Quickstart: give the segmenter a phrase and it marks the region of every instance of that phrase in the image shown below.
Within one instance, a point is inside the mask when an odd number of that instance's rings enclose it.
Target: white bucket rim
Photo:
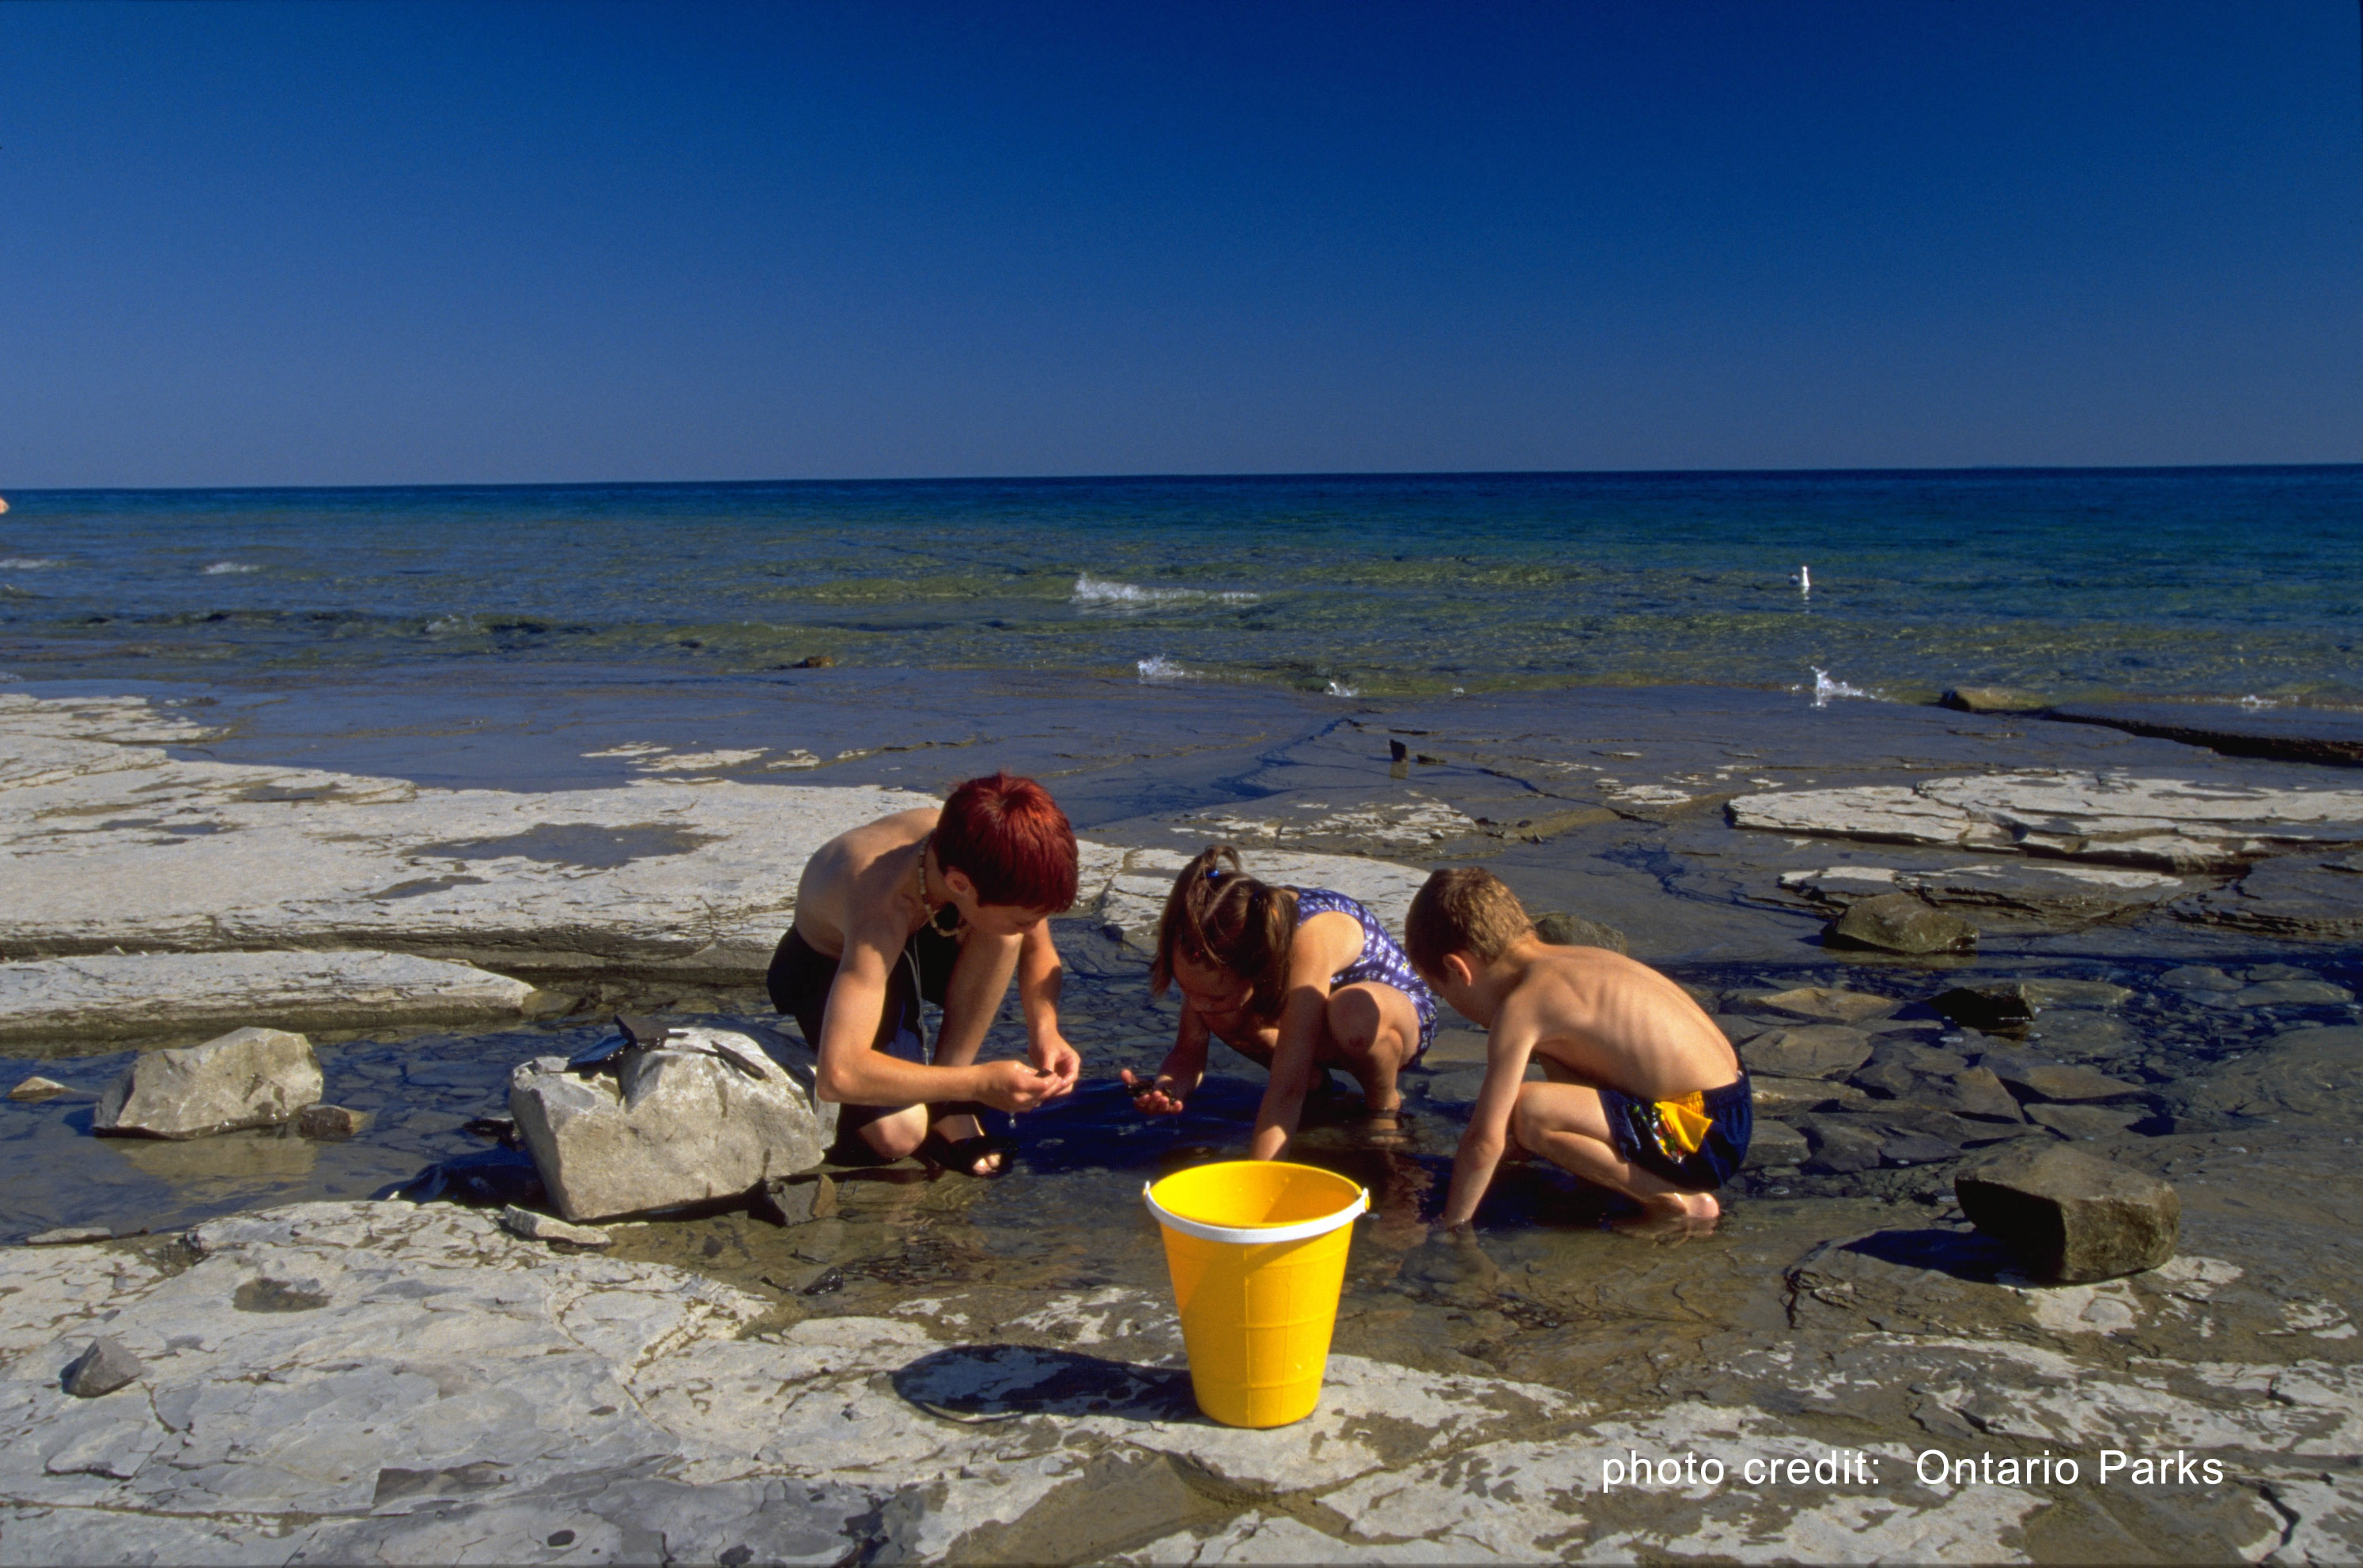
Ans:
[[[1153,1182],[1144,1182],[1142,1192],[1145,1204],[1161,1224],[1182,1234],[1208,1242],[1242,1245],[1273,1244],[1313,1239],[1347,1225],[1369,1209],[1368,1188],[1357,1186],[1354,1198],[1338,1210],[1311,1220],[1273,1226],[1235,1227],[1218,1226],[1183,1217],[1162,1207],[1153,1196]]]

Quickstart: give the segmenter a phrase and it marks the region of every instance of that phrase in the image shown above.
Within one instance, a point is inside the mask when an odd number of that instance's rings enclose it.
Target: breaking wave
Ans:
[[[1142,683],[1155,683],[1177,681],[1191,679],[1192,673],[1179,663],[1162,655],[1159,655],[1138,660],[1136,665]]]
[[[0,569],[33,570],[61,567],[68,563],[61,559],[28,558],[0,558]]]
[[[1843,680],[1834,679],[1825,670],[1817,667],[1812,669],[1815,679],[1812,689],[1814,707],[1825,707],[1834,699],[1881,700],[1877,692],[1854,686]]]
[[[211,564],[203,569],[203,575],[212,576],[253,573],[263,569],[261,566],[224,560]]]
[[[1257,602],[1259,594],[1244,591],[1216,591],[1183,589],[1147,588],[1120,580],[1096,578],[1086,572],[1078,575],[1070,602],[1081,607],[1131,609],[1168,603],[1205,602],[1243,604]]]

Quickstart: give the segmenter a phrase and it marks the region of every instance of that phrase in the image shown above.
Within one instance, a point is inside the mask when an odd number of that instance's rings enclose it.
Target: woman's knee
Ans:
[[[886,1159],[900,1159],[914,1154],[925,1140],[927,1129],[927,1120],[925,1107],[914,1107],[871,1122],[860,1129],[860,1135],[876,1154]]]

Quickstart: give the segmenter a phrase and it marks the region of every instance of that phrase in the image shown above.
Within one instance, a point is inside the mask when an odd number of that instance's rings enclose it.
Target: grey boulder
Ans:
[[[66,1368],[61,1378],[62,1390],[72,1397],[89,1398],[109,1394],[137,1380],[145,1369],[139,1357],[113,1337],[102,1335]]]
[[[820,1163],[835,1134],[836,1107],[813,1100],[810,1071],[792,1072],[749,1035],[717,1029],[672,1029],[656,1049],[626,1048],[590,1070],[571,1069],[562,1057],[542,1057],[514,1069],[509,1109],[551,1201],[564,1219],[577,1222],[671,1209],[746,1194],[767,1180],[805,1170]]]
[[[2085,1154],[2063,1143],[2047,1142],[2039,1145],[2022,1144],[1957,1175],[1954,1190],[1964,1214],[1979,1230],[2009,1248],[2033,1277],[2058,1283],[2088,1283],[2157,1267],[2173,1258],[2179,1238],[2180,1201],[2171,1186],[2155,1176]]]
[[[273,1029],[241,1028],[196,1046],[154,1052],[139,1056],[101,1097],[92,1127],[99,1134],[181,1140],[285,1122],[320,1100],[325,1081],[316,1057],[305,1035]]]

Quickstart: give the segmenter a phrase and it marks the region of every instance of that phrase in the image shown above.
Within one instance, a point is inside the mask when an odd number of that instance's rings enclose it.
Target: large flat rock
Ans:
[[[2266,856],[2311,846],[2363,844],[2363,790],[2289,788],[2056,770],[2031,770],[1975,777],[1938,777],[1910,785],[1874,785],[1745,795],[1729,802],[1730,820],[1741,829],[2089,860],[2183,873],[2235,867]]]
[[[122,1040],[250,1023],[303,1031],[443,1023],[518,1017],[534,990],[530,984],[456,962],[381,952],[255,953],[102,955],[0,964],[0,1042]]]
[[[137,949],[194,953],[352,949],[460,959],[525,974],[629,972],[757,982],[793,913],[794,886],[812,851],[847,828],[934,800],[874,785],[829,788],[661,775],[616,788],[533,793],[419,788],[401,779],[188,759],[167,749],[205,738],[184,716],[134,701],[57,701],[0,696],[0,751],[17,750],[0,777],[0,955],[35,959]],[[1078,912],[1143,941],[1183,853],[1083,844]],[[1420,872],[1362,857],[1281,849],[1254,853],[1259,875],[1337,887],[1399,922]]]
[[[2342,766],[2363,766],[2363,714],[2350,710],[2278,705],[2270,702],[2224,703],[2122,701],[2063,704],[2046,711],[2046,718],[2119,729],[2130,734],[2206,747],[2224,755]]]

